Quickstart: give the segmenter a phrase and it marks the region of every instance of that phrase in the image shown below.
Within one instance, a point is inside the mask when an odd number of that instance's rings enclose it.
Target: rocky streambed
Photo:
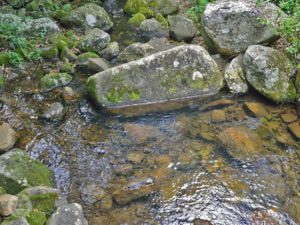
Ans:
[[[19,34],[29,39],[42,31],[47,38],[35,43],[40,57],[36,62],[24,56],[25,62],[17,66],[12,63],[10,52],[4,47],[0,54],[0,94],[0,223],[4,225],[101,225],[138,224],[223,225],[240,224],[295,225],[300,223],[300,157],[299,152],[300,128],[296,104],[299,93],[299,76],[291,58],[270,44],[278,38],[273,30],[258,21],[256,17],[269,18],[275,25],[278,7],[270,3],[258,6],[252,1],[219,1],[209,4],[203,14],[201,27],[181,13],[186,1],[77,1],[60,1],[56,9],[51,8],[56,1],[7,1],[0,9],[0,20],[3,25],[8,22],[20,26]]]

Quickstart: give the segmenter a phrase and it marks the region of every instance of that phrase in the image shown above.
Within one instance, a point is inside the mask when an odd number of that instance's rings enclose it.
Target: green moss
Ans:
[[[167,28],[168,27],[169,27],[168,21],[163,17],[164,16],[159,13],[157,13],[155,17],[156,20],[161,23],[162,26]]]
[[[2,65],[6,65],[10,64],[10,56],[9,52],[3,52],[5,53],[0,53],[0,67]]]
[[[41,57],[47,60],[52,60],[57,58],[58,56],[58,52],[59,54],[58,48],[56,46],[52,46],[52,47],[41,49],[40,54]]]
[[[78,56],[77,59],[78,62],[82,62],[89,58],[99,58],[99,57],[96,53],[90,52],[85,52],[87,53],[83,53]]]
[[[53,187],[54,185],[52,173],[46,166],[28,156],[25,152],[19,149],[14,149],[0,156],[0,182],[1,186],[5,188],[9,194],[14,194],[18,193],[22,190],[27,187],[44,185],[45,186]]]
[[[87,80],[86,85],[86,86],[90,96],[97,101],[100,101],[100,99],[97,94],[96,88],[97,84],[96,80],[92,77],[91,77]]]
[[[75,66],[73,64],[69,63],[64,63],[60,68],[60,72],[65,73],[73,73],[74,72],[74,68]]]
[[[66,73],[59,73],[53,72],[51,73],[50,73],[41,78],[40,83],[40,85],[43,91],[48,91],[53,89],[57,87],[63,86],[71,82],[72,78],[72,76]]]
[[[60,50],[61,50],[65,47],[72,48],[74,46],[75,42],[71,37],[68,37],[62,34],[57,34],[50,36],[49,41],[50,39],[50,42]]]
[[[4,82],[5,80],[3,75],[0,75],[0,88],[1,90],[4,86]],[[0,190],[1,192],[1,187]]]
[[[44,225],[46,223],[47,219],[46,214],[43,212],[36,211],[32,211],[26,218],[26,219],[30,225]]]
[[[136,89],[136,90],[129,91],[128,93],[128,97],[131,101],[135,101],[140,100],[140,91]]]
[[[126,92],[127,91],[123,88],[113,87],[115,88],[110,89],[107,94],[106,97],[109,102],[116,103],[120,103],[124,100]]]
[[[127,0],[127,1],[124,7],[124,11],[127,13],[132,14],[140,13],[146,16],[146,17],[150,17],[153,16],[153,12],[148,5],[149,4],[145,1],[147,0]]]
[[[128,23],[135,26],[139,26],[145,19],[146,21],[146,17],[141,13],[137,13],[135,14],[129,19]]]
[[[2,187],[0,185],[0,195],[3,194],[7,193],[6,192],[6,190]]]
[[[33,209],[36,209],[41,212],[45,212],[48,216],[52,213],[55,206],[56,201],[58,200],[59,196],[57,193],[53,192],[52,193],[48,193],[36,195],[31,196],[30,199],[32,203]]]

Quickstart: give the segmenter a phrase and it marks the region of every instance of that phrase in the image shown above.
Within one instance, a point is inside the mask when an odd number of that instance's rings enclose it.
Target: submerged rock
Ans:
[[[246,74],[246,78],[249,83],[259,92],[271,100],[277,103],[280,102],[293,102],[296,98],[296,89],[291,79],[293,75],[294,71],[293,64],[286,55],[272,48],[258,45],[251,45],[247,50],[244,56],[244,67]]]
[[[263,104],[254,102],[247,102],[244,104],[244,108],[245,108],[247,112],[249,112],[252,116],[259,117],[267,116],[269,113],[266,108],[265,108]]]
[[[218,2],[208,4],[204,12],[202,19],[202,24],[208,37],[213,43],[215,48],[221,53],[229,56],[236,55],[243,52],[251,45],[270,42],[276,38],[276,34],[272,26],[264,25],[260,19],[267,19],[274,25],[279,16],[279,11],[283,14],[277,6],[271,3],[265,3],[260,6],[256,5],[255,1],[216,1]]]
[[[45,107],[44,108],[43,112],[41,116],[41,118],[48,120],[59,120],[63,118],[64,114],[64,109],[63,105],[59,102],[55,102],[50,104]]]
[[[154,182],[152,178],[147,178],[145,179],[137,182],[131,183],[128,185],[119,190],[116,190],[113,194],[113,198],[118,204],[123,205],[127,204],[132,201],[149,195],[155,191],[154,188]]]
[[[82,211],[82,207],[78,204],[77,203],[73,203],[71,204],[66,204],[59,207],[57,209],[52,215],[47,222],[46,225],[88,225],[88,223],[86,219],[85,219]]]
[[[254,155],[263,153],[263,146],[262,139],[254,132],[253,131],[246,128],[240,127],[230,127],[221,132],[217,137],[226,148],[229,154],[235,158],[236,159],[243,159],[246,157],[250,157]]]
[[[90,95],[97,104],[106,108],[111,112],[116,113],[136,115],[151,111],[166,110],[183,107],[192,99],[196,97],[205,97],[218,94],[224,83],[223,78],[215,62],[203,47],[192,45],[185,45],[151,55],[147,57],[118,66],[92,76],[87,81],[87,87]],[[171,104],[175,102],[180,102],[183,104]]]
[[[113,23],[110,18],[106,11],[100,6],[92,3],[88,3],[71,11],[70,15],[65,19],[65,23],[69,23],[66,25],[71,25],[75,27],[84,28],[98,28],[102,30],[107,31],[111,29],[113,25]]]
[[[224,78],[231,93],[236,94],[240,94],[245,93],[247,92],[249,88],[246,80],[244,71],[243,66],[243,55],[239,55],[239,56],[233,59],[230,63],[225,70],[224,77]]]
[[[39,162],[29,157],[23,150],[18,149],[14,149],[0,156],[0,181],[1,185],[6,189],[9,194],[15,194],[19,192],[27,187],[36,186],[42,185],[52,187],[54,184],[52,174],[50,170],[45,166]]]
[[[5,152],[12,148],[14,145],[16,141],[16,133],[11,126],[7,123],[3,123],[0,127],[0,153]]]

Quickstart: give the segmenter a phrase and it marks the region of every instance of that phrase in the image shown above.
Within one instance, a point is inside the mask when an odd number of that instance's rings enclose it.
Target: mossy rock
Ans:
[[[74,51],[66,46],[67,47],[64,47],[61,51],[60,57],[64,62],[65,60],[66,58],[69,61],[74,61],[78,58],[77,57]]]
[[[64,62],[64,64],[60,66],[60,72],[65,73],[74,73],[75,71],[75,65],[71,63],[66,62],[65,64]]]
[[[146,16],[145,18],[144,14],[140,13],[137,13],[133,15],[128,21],[128,23],[135,26],[139,26],[145,19],[146,21]]]
[[[10,216],[10,217],[5,219],[5,221],[0,224],[2,225],[28,225],[28,222],[25,217],[14,217]]]
[[[150,8],[146,0],[127,0],[127,1],[124,7],[124,11],[129,14],[135,14],[140,13],[146,16],[146,17],[150,17],[153,16],[153,12]]]
[[[0,90],[4,88],[4,85],[5,79],[3,75],[0,75]],[[1,187],[0,189],[1,191]]]
[[[57,47],[55,46],[50,47],[41,49],[40,48],[40,53],[41,57],[47,60],[56,60],[58,57],[59,52]]]
[[[99,56],[95,53],[91,52],[88,52],[80,54],[77,58],[77,63],[80,64],[87,60],[87,59],[92,58],[99,58]]]
[[[9,65],[10,63],[10,54],[7,52],[3,52],[5,53],[0,53],[0,66],[3,65]]]
[[[14,149],[0,156],[0,180],[1,186],[5,188],[9,194],[14,194],[18,193],[24,189],[28,187],[37,186],[41,186],[39,185],[45,186],[54,187],[53,175],[51,171],[47,167],[41,163],[31,158],[27,153],[20,149]]]
[[[46,223],[47,219],[46,214],[44,212],[36,211],[32,211],[26,218],[26,219],[30,225],[44,225]]]
[[[7,193],[5,189],[4,188],[0,186],[0,196],[2,194],[6,194]]]
[[[18,198],[20,196],[25,196],[29,198],[31,202],[33,211],[38,211],[46,213],[47,216],[50,216],[56,206],[57,202],[59,199],[59,191],[56,189],[48,187],[44,187],[41,186],[37,187],[33,187],[24,189],[23,191],[18,194]]]
[[[159,22],[160,22],[162,26],[167,28],[169,26],[168,22],[164,17],[162,14],[158,13],[155,15],[155,19]]]
[[[71,37],[68,37],[62,34],[55,34],[49,37],[50,41],[50,42],[60,50],[61,50],[65,47],[71,48],[73,47],[75,42],[74,41]]]
[[[61,73],[54,72],[50,73],[41,78],[40,83],[40,84],[42,91],[49,91],[57,87],[63,86],[66,85],[72,81],[72,76],[66,73]]]

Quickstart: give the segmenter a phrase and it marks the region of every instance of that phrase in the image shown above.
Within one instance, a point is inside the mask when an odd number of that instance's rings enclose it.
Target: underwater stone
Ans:
[[[104,107],[109,111],[114,113],[129,114],[144,114],[145,112],[162,111],[183,107],[190,100],[195,98],[212,96],[218,94],[224,83],[223,78],[215,62],[204,48],[194,45],[185,45],[154,54],[144,58],[111,68],[103,72],[93,75],[87,81],[87,88],[92,99],[100,106]],[[176,104],[179,102],[183,104]]]

